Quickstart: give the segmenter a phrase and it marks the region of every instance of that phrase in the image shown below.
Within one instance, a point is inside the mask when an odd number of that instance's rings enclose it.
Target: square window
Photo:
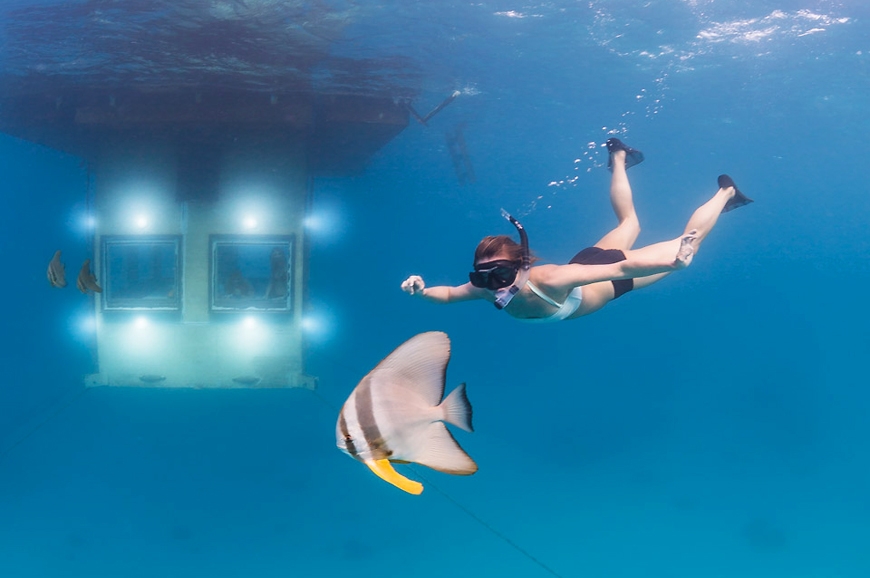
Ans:
[[[220,235],[211,237],[211,263],[210,302],[212,311],[266,311],[289,312],[292,306],[293,236]]]
[[[104,287],[102,307],[106,310],[180,310],[181,294],[180,236],[107,236],[102,238],[103,272]]]

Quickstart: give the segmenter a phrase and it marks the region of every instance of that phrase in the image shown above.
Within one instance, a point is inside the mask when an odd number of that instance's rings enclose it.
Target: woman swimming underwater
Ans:
[[[478,244],[474,258],[474,271],[469,274],[469,282],[459,286],[441,286],[427,287],[421,276],[411,275],[400,287],[407,293],[435,303],[450,303],[480,299],[489,301],[515,318],[531,322],[550,322],[576,318],[593,313],[626,292],[648,286],[674,271],[688,266],[699,246],[715,225],[720,214],[753,202],[739,191],[730,176],[722,175],[717,179],[719,188],[713,197],[694,212],[679,238],[632,250],[640,230],[626,169],[644,160],[642,153],[625,145],[619,139],[611,138],[606,143],[610,156],[609,165],[612,172],[610,196],[619,224],[593,246],[582,250],[565,265],[546,264],[533,266],[526,234],[521,224],[507,213],[503,213],[518,230],[522,242],[518,244],[507,235],[487,236]]]

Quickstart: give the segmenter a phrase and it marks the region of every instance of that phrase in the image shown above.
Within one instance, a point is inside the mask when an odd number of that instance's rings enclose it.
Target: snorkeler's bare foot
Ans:
[[[698,238],[698,233],[697,229],[694,229],[682,237],[680,247],[676,256],[674,264],[676,269],[682,269],[688,267],[692,260],[696,249],[695,244]]]

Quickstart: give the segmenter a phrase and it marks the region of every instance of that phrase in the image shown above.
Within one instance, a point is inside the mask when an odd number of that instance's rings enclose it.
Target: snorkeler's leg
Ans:
[[[646,263],[657,264],[671,262],[675,260],[682,243],[682,237],[671,240],[657,243],[636,249],[624,251],[626,258],[636,263]],[[635,284],[641,278],[635,277]]]
[[[681,250],[681,245],[686,244],[682,241],[688,234],[692,237],[690,243],[692,254],[696,253],[702,242],[712,230],[726,205],[737,194],[735,186],[725,186],[717,191],[711,199],[696,209],[687,223],[681,236],[672,240],[654,244],[631,252],[633,256],[639,259],[652,259],[669,258],[678,254]]]
[[[613,209],[618,221],[617,227],[608,233],[594,245],[603,249],[612,249],[629,250],[634,245],[640,232],[640,226],[633,202],[632,192],[626,170],[626,152],[622,150],[611,152],[612,174],[610,188],[610,196]]]
[[[718,219],[721,214],[723,209],[730,199],[736,195],[736,189],[732,185],[724,188],[720,188],[712,198],[696,210],[690,218],[684,230],[685,234],[693,230],[697,231],[696,235],[697,239],[694,244],[696,249],[717,223]]]
[[[635,290],[643,288],[648,286],[664,278],[670,274],[669,272],[643,277],[638,277],[633,279],[633,289]]]
[[[596,312],[615,298],[614,283],[609,281],[588,284],[582,287],[582,299],[581,304],[577,311],[568,318],[571,319]],[[631,290],[637,290],[648,286],[668,276],[671,272],[666,272],[643,277],[633,278]],[[677,238],[676,243],[672,241],[659,244],[662,251],[678,251],[682,240]]]
[[[651,261],[658,262],[675,258],[680,250],[683,238],[690,233],[693,237],[691,245],[695,254],[701,243],[714,227],[725,205],[735,194],[734,187],[720,188],[712,198],[696,210],[690,218],[681,236],[672,240],[658,243],[627,252],[626,255],[641,261]]]

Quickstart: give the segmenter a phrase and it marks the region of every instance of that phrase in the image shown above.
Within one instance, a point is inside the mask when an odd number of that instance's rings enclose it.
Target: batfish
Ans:
[[[61,260],[61,251],[57,250],[54,255],[48,266],[47,273],[47,277],[50,283],[53,287],[64,288],[67,284],[65,278],[65,267]]]
[[[101,288],[98,284],[96,278],[89,268],[90,260],[86,259],[83,264],[77,279],[77,287],[83,294],[87,294],[89,291],[99,293],[103,292]]]
[[[472,409],[467,397],[464,383],[459,385],[444,399],[446,369],[450,356],[450,340],[444,332],[427,332],[416,335],[398,347],[360,381],[341,409],[336,428],[337,447],[350,456],[364,463],[380,478],[409,493],[417,495],[423,491],[422,484],[404,477],[393,468],[392,463],[417,463],[448,474],[471,475],[477,471],[478,465],[458,444],[444,424],[448,423],[472,433]]]

